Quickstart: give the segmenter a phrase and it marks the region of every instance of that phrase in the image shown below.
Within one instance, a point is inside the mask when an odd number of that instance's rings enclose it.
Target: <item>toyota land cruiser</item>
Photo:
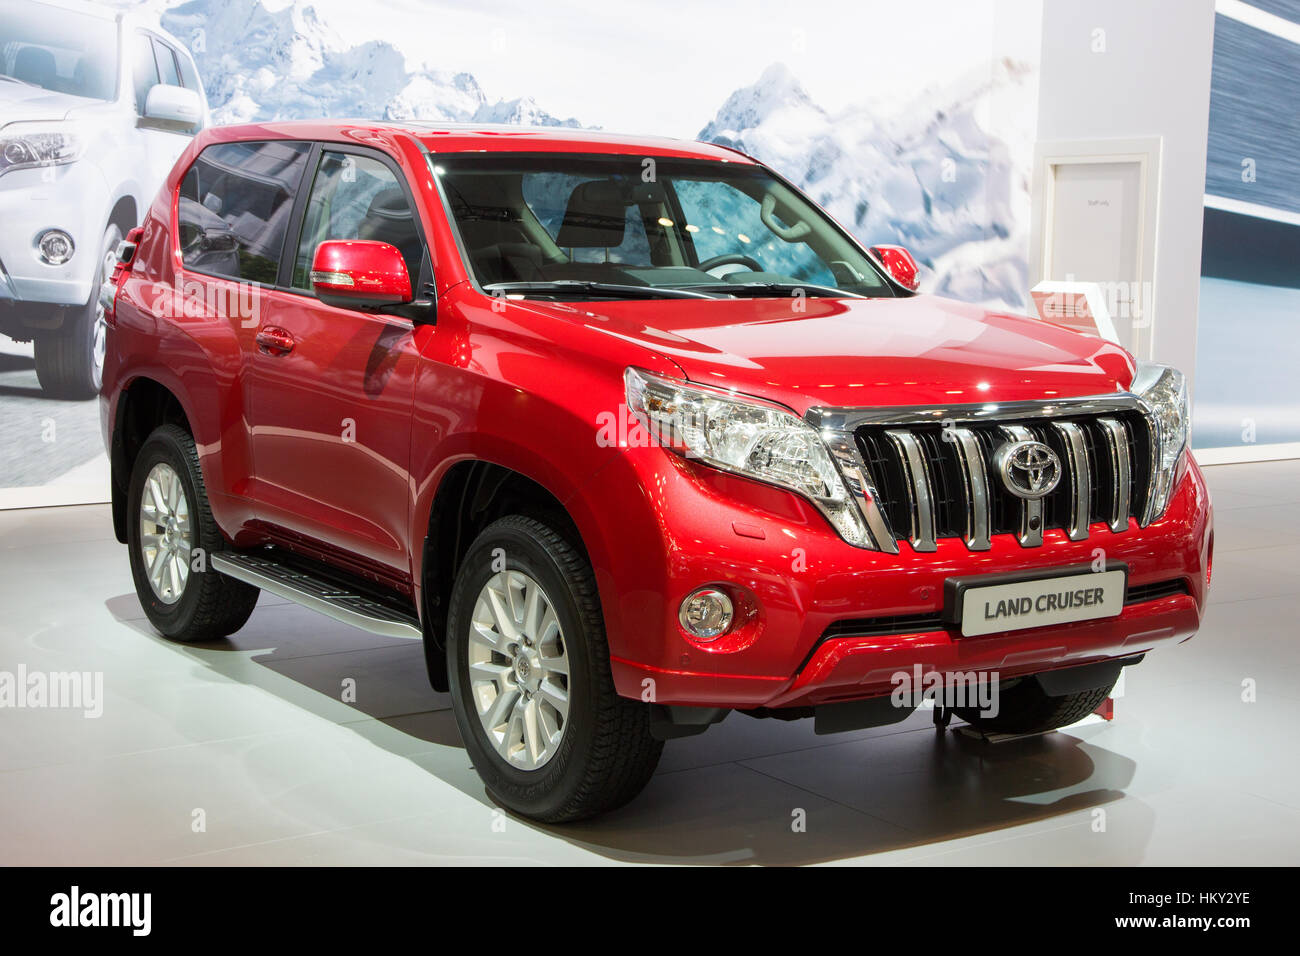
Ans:
[[[666,739],[699,732],[734,712],[756,717],[813,717],[818,733],[890,723],[971,674],[994,701],[939,701],[981,730],[1032,734],[1072,723],[1104,702],[1122,668],[1197,631],[1212,567],[1211,501],[1187,445],[1187,391],[1177,370],[1138,362],[1117,345],[1052,324],[916,293],[916,263],[899,247],[864,248],[780,175],[723,146],[572,131],[298,121],[206,130],[186,151],[124,249],[109,284],[102,417],[113,469],[113,518],[149,621],[172,640],[213,641],[242,627],[264,589],[376,634],[422,640],[432,687],[449,692],[465,747],[491,795],[507,808],[543,821],[577,820],[628,802],[650,779]]]

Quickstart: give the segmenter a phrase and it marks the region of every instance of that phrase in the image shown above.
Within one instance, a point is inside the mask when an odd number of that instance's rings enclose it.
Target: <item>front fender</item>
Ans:
[[[675,367],[645,349],[509,303],[502,309],[467,285],[440,301],[438,325],[418,327],[416,334],[423,361],[416,389],[411,462],[412,501],[410,538],[413,543],[424,541],[437,495],[451,469],[466,460],[480,460],[512,470],[541,486],[563,505],[581,537],[599,584],[609,581],[610,555],[619,543],[599,514],[604,507],[624,508],[629,495],[641,494],[631,486],[618,488],[618,504],[599,483],[602,472],[622,457],[617,424],[626,415],[623,370],[632,363],[679,375]],[[419,589],[424,573],[422,548],[413,547],[412,578]],[[612,642],[619,631],[619,602],[605,607]],[[602,586],[602,602],[612,595]]]

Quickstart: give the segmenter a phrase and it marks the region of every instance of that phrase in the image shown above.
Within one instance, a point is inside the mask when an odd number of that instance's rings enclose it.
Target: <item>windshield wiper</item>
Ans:
[[[37,85],[6,74],[0,73],[0,79],[20,84],[21,85],[32,87],[36,87]]]
[[[793,295],[802,290],[805,294],[827,297],[869,298],[861,294],[833,287],[809,283],[760,281],[754,282],[723,282],[714,283],[684,284],[673,286],[673,289],[714,292],[725,292],[739,295],[778,292]]]
[[[549,281],[522,281],[489,283],[482,288],[491,293],[530,295],[558,295],[566,293],[574,293],[613,298],[672,298],[715,299],[707,293],[669,287],[642,286],[579,280],[553,280]]]

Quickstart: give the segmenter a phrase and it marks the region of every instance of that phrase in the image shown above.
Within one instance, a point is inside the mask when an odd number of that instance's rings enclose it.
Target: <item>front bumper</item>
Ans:
[[[892,675],[899,671],[994,672],[1004,678],[1141,653],[1190,638],[1197,630],[1205,600],[1213,518],[1207,490],[1196,463],[1185,457],[1167,514],[1147,527],[1113,533],[1103,524],[1092,525],[1089,539],[1073,542],[1062,531],[1047,531],[1042,547],[1023,549],[1011,535],[995,535],[991,550],[971,553],[960,540],[943,539],[934,553],[916,553],[904,542],[898,555],[857,549],[842,541],[808,502],[784,491],[679,461],[657,448],[629,450],[619,466],[638,470],[646,492],[637,503],[604,508],[602,535],[618,545],[601,551],[595,563],[609,634],[613,675],[619,694],[662,704],[741,708],[806,706],[889,694]],[[947,578],[1088,565],[1099,558],[1128,565],[1130,590],[1174,583],[1180,592],[1128,604],[1117,618],[971,637],[939,622]],[[737,604],[743,623],[711,645],[694,642],[677,624],[676,609],[684,596],[704,584],[726,585]],[[903,618],[892,633],[854,634],[852,621]],[[620,479],[603,472],[596,484],[608,492]]]
[[[0,300],[68,306],[84,306],[97,291],[93,288],[104,230],[107,224],[109,195],[106,183],[98,168],[84,159],[66,166],[14,170],[0,177],[0,221],[6,224],[0,235]],[[51,266],[36,258],[36,238],[49,228],[59,228],[72,235],[75,246],[73,257],[60,266]]]

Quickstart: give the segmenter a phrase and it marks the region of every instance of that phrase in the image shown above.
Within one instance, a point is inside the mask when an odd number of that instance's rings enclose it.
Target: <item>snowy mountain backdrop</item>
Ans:
[[[831,114],[816,103],[784,65],[772,64],[756,82],[733,92],[698,137],[735,146],[765,162],[795,182],[867,244],[895,243],[907,246],[922,265],[922,290],[989,305],[1022,310],[1027,302],[1029,189],[1037,89],[1036,69],[1017,62],[998,60],[938,88],[918,89],[906,99],[876,100]],[[526,95],[490,102],[470,72],[444,72],[411,63],[394,45],[383,41],[350,42],[310,3],[298,0],[188,0],[145,0],[168,30],[192,46],[217,123],[330,116],[581,127],[580,119],[554,117]]]
[[[867,244],[894,243],[906,246],[922,265],[923,290],[973,302],[1022,308],[1026,301],[1030,180],[1036,92],[1035,71],[1022,63],[998,62],[939,89],[921,92],[893,114],[883,116],[877,104],[829,114],[816,105],[784,65],[769,66],[757,83],[734,92],[698,138],[730,145],[758,158],[792,180]]]
[[[215,123],[226,124],[260,120],[335,117],[563,126],[579,127],[577,120],[552,117],[527,97],[489,103],[473,75],[414,68],[394,45],[380,40],[351,44],[320,17],[315,7],[301,0],[272,9],[260,0],[193,0],[160,9],[161,26],[190,45],[203,79]]]

